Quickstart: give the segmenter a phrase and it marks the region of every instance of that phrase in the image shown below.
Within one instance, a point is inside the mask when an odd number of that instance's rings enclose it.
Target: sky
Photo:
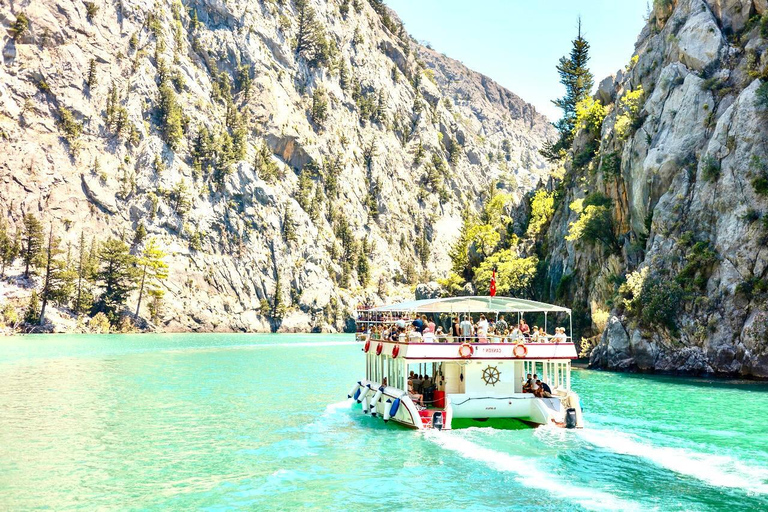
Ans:
[[[386,4],[397,12],[409,33],[417,40],[429,42],[432,48],[462,62],[471,69],[487,75],[531,104],[552,120],[560,118],[560,111],[550,102],[564,93],[555,67],[560,57],[570,52],[571,44],[577,33],[577,20],[581,15],[583,35],[591,45],[589,66],[595,77],[595,86],[605,77],[625,66],[633,55],[634,45],[643,26],[648,9],[648,0],[386,0]]]

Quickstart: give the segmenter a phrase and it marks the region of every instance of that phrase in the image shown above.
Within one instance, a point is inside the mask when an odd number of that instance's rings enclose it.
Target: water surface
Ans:
[[[768,506],[768,388],[765,384],[642,376],[575,370],[572,385],[581,396],[588,425],[584,430],[471,428],[447,432],[417,433],[367,416],[343,399],[363,368],[360,350],[349,335],[192,335],[38,336],[0,338],[0,509],[252,509],[413,510],[506,509],[767,510]]]

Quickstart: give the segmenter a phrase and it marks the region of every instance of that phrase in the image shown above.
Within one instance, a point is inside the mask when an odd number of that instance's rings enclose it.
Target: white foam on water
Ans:
[[[637,510],[641,508],[638,504],[621,499],[611,494],[590,488],[582,488],[571,485],[543,471],[536,469],[537,460],[513,455],[481,446],[453,432],[424,431],[425,438],[443,448],[457,453],[465,458],[481,462],[496,470],[516,474],[518,482],[527,487],[539,489],[563,498],[571,499],[588,509],[599,510]]]
[[[657,465],[683,475],[692,477],[717,487],[738,488],[757,494],[768,494],[768,469],[750,466],[730,456],[698,453],[684,448],[663,447],[655,446],[646,441],[625,433],[607,430],[585,430],[579,432],[582,438],[594,445],[616,453],[629,455],[650,460]]]
[[[354,402],[351,398],[345,400],[327,405],[323,413],[311,423],[304,426],[303,430],[309,432],[326,431],[330,429],[333,424],[343,421],[342,411],[346,409],[350,409]]]

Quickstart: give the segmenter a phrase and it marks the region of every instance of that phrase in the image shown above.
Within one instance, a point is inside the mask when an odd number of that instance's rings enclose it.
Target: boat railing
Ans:
[[[513,339],[509,336],[496,336],[492,335],[485,337],[474,336],[460,337],[446,336],[443,342],[437,336],[435,341],[424,341],[420,339],[401,339],[395,340],[372,336],[367,333],[357,333],[357,341],[366,341],[392,343],[404,344],[429,345],[461,345],[465,343],[489,345],[490,344],[501,344],[546,345],[573,344],[572,338],[567,336],[555,340],[555,336],[549,336],[542,341],[541,339],[533,340],[529,338],[523,338]]]

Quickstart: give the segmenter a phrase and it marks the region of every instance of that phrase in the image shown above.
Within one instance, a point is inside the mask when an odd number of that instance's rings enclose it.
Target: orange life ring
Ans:
[[[366,354],[369,351],[370,347],[370,339],[367,339],[365,344],[363,348],[363,350]]]
[[[467,358],[472,357],[474,350],[474,348],[468,343],[463,343],[459,348],[458,353],[461,358]]]
[[[392,351],[392,358],[397,358],[400,350],[399,345],[396,344],[393,348]]]
[[[376,348],[376,355],[380,355],[383,349],[383,344],[379,342]]]
[[[519,344],[514,347],[513,351],[513,355],[518,358],[526,357],[527,353],[527,348],[524,344]]]

